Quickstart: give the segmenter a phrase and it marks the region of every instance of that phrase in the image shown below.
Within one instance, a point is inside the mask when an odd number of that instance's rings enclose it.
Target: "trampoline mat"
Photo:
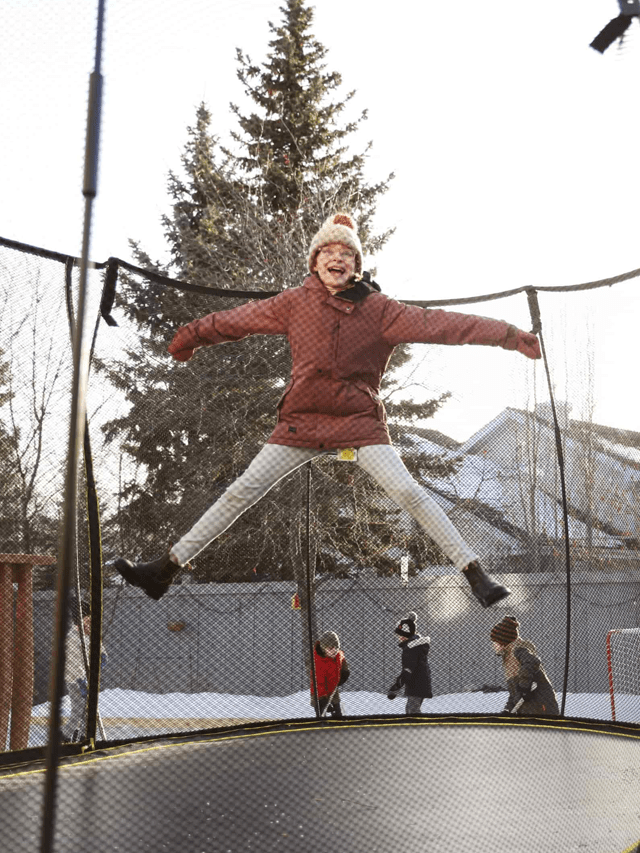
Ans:
[[[126,749],[102,750],[59,767],[55,852],[174,851],[181,853],[239,853],[243,851],[314,851],[433,853],[477,851],[614,853],[635,850],[640,838],[640,737],[559,727],[463,724],[393,721],[344,725],[296,727],[129,745]],[[39,768],[6,773],[0,780],[1,832],[5,853],[38,849],[45,773]]]

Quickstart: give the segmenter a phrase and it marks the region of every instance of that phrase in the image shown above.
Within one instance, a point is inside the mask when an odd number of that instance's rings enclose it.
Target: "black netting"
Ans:
[[[122,555],[133,562],[156,557],[177,541],[246,469],[267,438],[292,364],[280,338],[261,336],[202,350],[188,363],[175,362],[166,353],[167,331],[138,321],[130,306],[160,301],[167,288],[197,316],[245,304],[243,300],[184,292],[179,282],[151,281],[142,270],[112,262],[92,271],[92,313],[97,319],[88,392],[88,439],[80,486],[71,616],[84,615],[102,607],[102,671],[96,712],[82,699],[85,677],[76,624],[70,625],[62,738],[71,755],[95,738],[101,744],[310,718],[319,713],[328,727],[399,712],[427,714],[426,720],[487,721],[517,703],[519,686],[507,693],[502,662],[491,647],[491,628],[506,616],[516,618],[522,639],[533,642],[545,672],[531,715],[550,724],[560,710],[565,719],[624,725],[631,736],[639,722],[637,679],[639,434],[598,422],[598,339],[633,286],[538,294],[547,366],[495,348],[412,346],[408,362],[391,372],[389,391],[406,383],[423,391],[439,387],[445,362],[473,357],[475,367],[503,385],[509,404],[462,444],[429,427],[428,421],[411,422],[389,393],[389,431],[409,471],[510,596],[484,611],[451,559],[360,465],[367,452],[322,451],[284,478],[191,560],[157,602],[123,580],[115,565]],[[71,351],[68,314],[77,299],[77,263],[5,242],[1,253],[4,342],[3,463],[6,469],[2,511],[3,590],[5,596],[3,702],[7,754],[38,756],[48,739],[48,682],[53,627],[56,540],[65,452],[62,436],[70,387]],[[315,641],[329,630],[337,634],[351,673],[334,697],[313,706],[309,691],[309,623]],[[418,634],[428,635],[432,698],[414,699],[396,680],[401,668],[395,625],[413,611]],[[202,803],[185,817],[195,849],[206,837],[220,840],[208,849],[246,849],[224,835],[227,818],[234,826],[243,809],[224,815],[212,836],[201,825]],[[286,785],[268,809],[268,827],[282,827],[294,850],[310,823],[291,824]],[[531,292],[476,306],[478,314],[511,317],[527,328]],[[287,774],[291,756],[286,740],[246,759]],[[91,586],[91,530],[100,522],[104,593]],[[134,767],[132,781],[119,769],[110,770],[101,784],[132,784],[155,764],[152,756]],[[31,625],[35,666],[30,720],[24,710]],[[61,814],[85,797],[82,781],[62,788]],[[584,339],[567,342],[566,315],[584,315]],[[311,760],[292,785],[298,791],[325,768]],[[558,446],[563,464],[569,534],[567,548]],[[58,850],[75,843],[75,831],[59,829]],[[470,732],[444,748],[450,758],[464,748]],[[161,820],[154,837],[180,837]],[[559,706],[544,706],[547,680]],[[153,849],[148,833],[130,849]],[[188,746],[171,763],[194,760]],[[539,749],[557,749],[550,733]],[[480,756],[472,761],[472,773],[486,767]],[[445,837],[479,850],[456,833]],[[251,796],[270,785],[267,773]],[[370,837],[367,821],[359,830],[361,840]],[[13,624],[16,658],[10,664]],[[249,784],[239,771],[235,787]],[[503,749],[489,739],[482,749]]]
[[[65,243],[72,218],[62,181],[80,160],[81,126],[69,103],[84,100],[94,10],[71,1],[40,17],[40,4],[16,4],[0,44],[10,80],[2,89],[5,136],[18,140],[2,182],[11,233],[61,252],[0,238],[0,848],[8,853],[124,850],[226,853],[246,851],[404,851],[640,853],[640,446],[635,395],[638,270],[605,280],[567,286],[529,286],[452,300],[448,283],[428,286],[429,301],[396,300],[384,274],[349,275],[381,250],[393,232],[373,233],[372,220],[393,176],[367,184],[369,150],[353,156],[347,142],[361,124],[334,92],[339,82],[308,31],[314,16],[302,0],[286,0],[260,69],[243,50],[237,53],[239,85],[260,112],[230,111],[242,130],[221,141],[217,45],[229,38],[220,4],[123,4],[113,0],[105,64],[119,69],[105,87],[104,181],[97,222],[102,262],[84,266]],[[565,116],[545,114],[564,180],[543,203],[550,220],[518,248],[516,231],[502,233],[511,211],[544,195],[517,144],[538,119],[501,92],[514,137],[491,139],[519,199],[499,194],[481,132],[468,133],[489,102],[475,103],[459,150],[446,86],[441,104],[422,86],[429,133],[397,129],[403,160],[431,160],[435,202],[424,205],[424,184],[417,181],[403,221],[422,219],[411,249],[417,279],[425,245],[454,230],[453,253],[476,255],[481,242],[469,226],[493,192],[506,210],[484,262],[500,251],[515,283],[535,279],[560,242],[565,257],[581,252],[553,217],[550,206],[584,202],[584,221],[600,206],[622,233],[631,220],[605,188],[631,179],[632,127],[617,114],[614,158],[584,181],[590,153],[572,150]],[[147,256],[134,197],[147,193],[145,162],[169,173],[164,261]],[[405,59],[421,54],[420,75],[435,79],[436,38],[426,52],[418,25],[394,33],[401,15],[385,15],[385,42],[403,39]],[[586,85],[584,100],[595,98],[587,134],[626,107],[622,78],[606,96]],[[633,54],[637,20],[619,20],[595,46],[610,57]],[[212,110],[200,102],[205,78],[187,91],[179,71],[203,61],[216,70]],[[181,161],[166,164],[153,136],[170,138],[177,125],[188,128]],[[309,279],[307,252],[323,220],[343,209],[354,217],[317,244]],[[84,296],[89,369],[86,388],[73,335]],[[370,74],[388,59],[377,46],[360,39],[357,58]],[[44,183],[58,215],[39,218],[11,199],[43,199]],[[68,427],[75,407],[84,403],[75,475]],[[413,78],[390,64],[384,83],[399,97]],[[104,246],[106,219],[141,241]],[[364,22],[344,3],[335,43]],[[22,62],[27,57],[45,95],[39,113]],[[252,0],[242,8],[252,17],[276,15],[268,0]],[[437,152],[455,140],[456,157],[445,166]],[[446,204],[437,201],[438,169],[447,183]],[[30,156],[31,170],[17,167],[17,150]],[[484,174],[468,191],[469,167]],[[619,18],[640,15],[631,1]]]

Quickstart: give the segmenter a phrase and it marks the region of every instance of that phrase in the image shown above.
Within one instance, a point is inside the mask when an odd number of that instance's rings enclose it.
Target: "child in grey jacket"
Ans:
[[[514,616],[506,616],[492,628],[490,636],[496,652],[502,659],[509,695],[503,712],[525,716],[547,715],[558,716],[560,712],[554,690],[543,667],[534,645],[529,641],[520,637],[518,629],[520,625]]]

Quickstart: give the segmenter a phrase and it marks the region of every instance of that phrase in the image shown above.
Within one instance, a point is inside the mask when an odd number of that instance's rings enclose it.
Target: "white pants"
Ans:
[[[318,449],[266,444],[243,473],[170,550],[180,564],[184,564],[194,557],[208,544],[222,533],[246,510],[260,499],[283,477],[321,453]],[[394,502],[413,517],[451,560],[458,569],[462,570],[478,556],[463,540],[444,512],[412,477],[394,447],[387,445],[375,445],[358,448],[357,464],[376,480]]]

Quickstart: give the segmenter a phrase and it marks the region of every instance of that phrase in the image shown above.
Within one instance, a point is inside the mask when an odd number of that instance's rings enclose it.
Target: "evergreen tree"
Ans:
[[[312,10],[301,0],[287,0],[280,26],[270,25],[273,37],[266,63],[259,67],[238,50],[238,76],[257,111],[246,114],[231,106],[239,126],[227,148],[211,132],[211,117],[205,105],[200,105],[182,157],[182,173],[168,175],[173,215],[162,218],[171,258],[167,268],[154,262],[137,244],[132,244],[139,265],[203,286],[227,289],[277,291],[302,284],[309,241],[324,219],[335,210],[348,210],[356,220],[366,256],[382,248],[392,232],[372,234],[371,223],[379,196],[386,191],[393,176],[369,185],[364,176],[366,153],[350,155],[346,140],[367,117],[364,111],[356,121],[340,124],[341,115],[354,92],[341,101],[330,99],[341,83],[340,74],[327,72],[322,62],[327,51],[311,34]],[[120,290],[120,306],[137,331],[127,353],[127,366],[101,361],[98,365],[127,398],[132,408],[105,426],[107,440],[119,439],[129,461],[118,508],[110,520],[115,527],[129,532],[113,544],[136,555],[157,547],[160,530],[185,530],[247,466],[273,428],[275,406],[290,372],[288,343],[282,337],[258,336],[200,351],[195,361],[177,365],[165,353],[175,328],[209,312],[234,307],[238,300],[194,295],[158,285],[144,285],[130,276]],[[299,471],[252,508],[196,562],[196,578],[248,580],[259,574],[290,579],[304,560],[303,523],[306,490],[304,473]],[[335,534],[330,550],[317,556],[326,570],[337,571],[342,563],[328,551],[373,564],[392,535],[388,521],[377,536],[370,531],[354,549],[353,530]],[[328,477],[313,478],[318,497],[352,478],[352,472],[323,460]],[[391,362],[386,393],[392,392],[397,369],[410,359],[409,347],[398,347]],[[443,398],[411,409],[398,409],[399,416],[427,417],[443,402]],[[322,529],[334,522],[340,500],[322,502]],[[367,478],[365,506],[377,491]]]

